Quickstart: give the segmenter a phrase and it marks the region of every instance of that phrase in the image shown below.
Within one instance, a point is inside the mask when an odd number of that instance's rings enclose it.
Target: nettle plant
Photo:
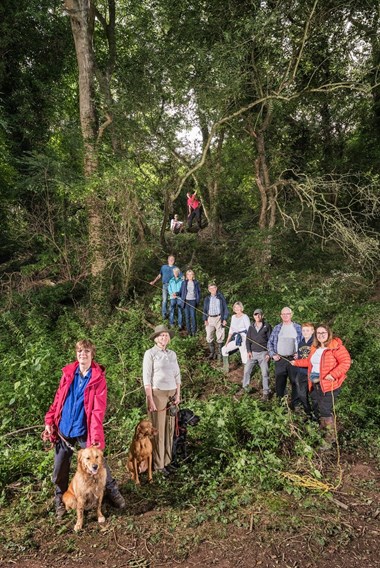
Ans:
[[[315,427],[294,422],[294,418],[286,407],[274,402],[267,406],[246,395],[237,402],[231,395],[220,396],[204,401],[189,401],[189,406],[202,418],[197,427],[188,431],[189,443],[191,451],[189,460],[185,461],[181,468],[182,497],[201,507],[206,503],[211,516],[226,515],[228,511],[232,512],[237,506],[247,504],[259,490],[293,490],[291,483],[282,474],[292,469],[292,464],[296,459],[298,467],[302,466],[304,472],[314,475],[313,457],[314,453],[313,448],[320,439]],[[222,494],[224,503],[221,510],[220,503]]]

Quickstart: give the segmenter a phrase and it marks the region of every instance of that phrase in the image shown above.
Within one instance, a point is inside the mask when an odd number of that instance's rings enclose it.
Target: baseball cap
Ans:
[[[255,309],[253,313],[253,315],[257,315],[258,314],[263,315],[263,311],[260,309]]]

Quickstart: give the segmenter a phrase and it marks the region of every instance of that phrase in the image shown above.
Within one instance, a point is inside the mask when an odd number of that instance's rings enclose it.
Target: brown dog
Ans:
[[[63,496],[63,500],[67,511],[71,509],[77,509],[77,520],[74,529],[77,532],[81,530],[83,526],[83,522],[84,510],[97,508],[98,523],[104,523],[105,519],[101,510],[101,506],[106,484],[106,470],[104,466],[103,453],[101,450],[95,447],[89,447],[78,451],[78,461],[77,470],[70,484],[68,489]]]
[[[148,481],[152,482],[152,456],[153,448],[151,440],[159,432],[153,427],[151,422],[147,420],[142,420],[136,427],[134,436],[129,450],[127,468],[131,472],[131,477],[135,482],[136,484],[140,484],[139,474],[148,470]]]

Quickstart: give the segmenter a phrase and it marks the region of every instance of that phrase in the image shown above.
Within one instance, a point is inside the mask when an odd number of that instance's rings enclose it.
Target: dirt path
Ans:
[[[85,529],[79,536],[72,532],[73,516],[68,516],[62,525],[57,525],[51,512],[39,518],[29,531],[29,550],[17,550],[17,526],[13,548],[9,540],[0,552],[0,568],[93,568],[98,565],[113,568],[154,568],[162,566],[189,568],[215,566],[222,568],[282,567],[287,568],[374,568],[380,566],[379,546],[380,526],[380,476],[376,466],[354,455],[345,455],[342,459],[344,482],[339,492],[333,495],[333,501],[313,495],[298,499],[293,496],[272,493],[253,510],[249,508],[240,511],[234,523],[224,524],[208,521],[195,525],[193,510],[175,511],[144,503],[143,491],[139,496],[140,500],[134,503],[135,513],[116,513],[106,508],[107,522],[105,528],[100,528],[93,517],[87,518]]]

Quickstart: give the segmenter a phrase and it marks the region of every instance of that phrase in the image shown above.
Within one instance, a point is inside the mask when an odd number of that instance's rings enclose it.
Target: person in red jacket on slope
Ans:
[[[320,423],[321,429],[324,429],[326,434],[326,446],[327,448],[334,439],[334,424],[333,407],[340,392],[343,381],[346,379],[347,373],[351,365],[351,358],[349,353],[339,338],[333,336],[331,329],[326,325],[321,325],[317,327],[314,341],[307,359],[298,359],[290,362],[294,367],[308,367],[308,386],[312,402],[313,412]]]

